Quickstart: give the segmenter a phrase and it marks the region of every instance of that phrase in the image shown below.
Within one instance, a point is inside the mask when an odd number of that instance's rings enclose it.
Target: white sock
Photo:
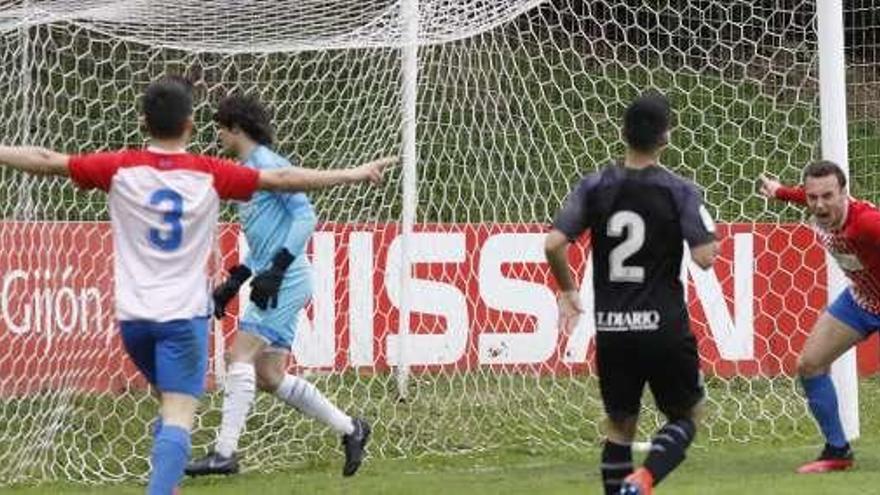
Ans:
[[[227,372],[223,405],[221,426],[219,431],[215,448],[216,452],[227,458],[237,451],[239,440],[245,426],[246,420],[254,401],[256,388],[254,367],[251,363],[232,362]]]
[[[350,434],[354,432],[354,426],[351,417],[345,414],[334,405],[311,383],[301,378],[288,374],[284,378],[276,391],[275,395],[304,414],[323,422],[340,435]]]

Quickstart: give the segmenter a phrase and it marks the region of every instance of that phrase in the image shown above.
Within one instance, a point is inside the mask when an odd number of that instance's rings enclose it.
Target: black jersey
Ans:
[[[714,240],[714,223],[702,203],[701,194],[695,185],[660,166],[652,166],[642,169],[631,169],[614,162],[598,172],[585,176],[571,193],[553,225],[573,241],[588,229],[591,235],[596,328],[598,332],[632,331],[650,331],[687,325],[687,311],[680,274],[684,241],[691,246],[698,246]]]

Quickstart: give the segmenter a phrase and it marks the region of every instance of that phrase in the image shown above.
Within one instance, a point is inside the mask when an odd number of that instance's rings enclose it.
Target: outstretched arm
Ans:
[[[759,188],[759,192],[768,198],[772,198],[804,205],[806,204],[806,194],[801,186],[787,186],[783,185],[779,182],[762,174],[759,179],[760,183]]]
[[[369,181],[375,184],[380,183],[385,169],[398,162],[398,157],[386,157],[363,164],[357,167],[338,170],[316,170],[299,167],[287,167],[259,172],[258,189],[295,192],[326,188],[343,184],[349,184]]]
[[[64,154],[38,147],[10,146],[0,146],[0,164],[28,173],[38,175],[46,175],[69,176],[68,166],[69,156]]]

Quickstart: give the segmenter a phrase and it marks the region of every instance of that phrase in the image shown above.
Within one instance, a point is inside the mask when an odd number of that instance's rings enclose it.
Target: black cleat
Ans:
[[[365,447],[368,442],[371,432],[371,426],[363,419],[357,417],[352,420],[354,427],[354,431],[350,434],[343,436],[342,443],[345,453],[345,463],[343,467],[343,476],[348,477],[354,475],[358,470],[365,456]]]
[[[216,474],[230,475],[239,473],[239,467],[238,456],[234,453],[229,457],[224,457],[215,452],[211,452],[203,457],[192,461],[185,467],[185,474],[194,477]]]

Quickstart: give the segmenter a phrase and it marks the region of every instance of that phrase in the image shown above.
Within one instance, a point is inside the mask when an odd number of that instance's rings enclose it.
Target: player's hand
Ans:
[[[771,198],[771,199],[776,197],[776,193],[781,186],[781,183],[762,174],[759,178],[759,192],[766,197]]]
[[[251,290],[250,299],[256,306],[262,310],[266,310],[270,308],[277,308],[278,294],[283,281],[284,272],[280,272],[274,269],[270,269],[257,275],[251,283]]]
[[[578,291],[566,291],[559,294],[558,299],[558,325],[560,330],[567,336],[575,329],[583,312],[584,312]]]
[[[283,281],[284,276],[288,268],[295,260],[295,256],[286,248],[282,248],[274,255],[270,268],[256,276],[250,285],[252,289],[250,299],[262,310],[266,310],[270,308],[276,308],[278,301],[278,294]]]
[[[395,156],[388,156],[369,162],[365,163],[354,169],[355,176],[358,181],[368,181],[374,184],[380,184],[383,178],[384,172],[388,167],[395,165],[399,162],[399,157]]]
[[[214,305],[214,316],[219,319],[225,317],[225,309],[228,304],[237,294],[241,286],[251,275],[251,271],[247,266],[239,264],[230,269],[229,276],[223,283],[216,287],[212,294]]]

